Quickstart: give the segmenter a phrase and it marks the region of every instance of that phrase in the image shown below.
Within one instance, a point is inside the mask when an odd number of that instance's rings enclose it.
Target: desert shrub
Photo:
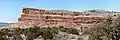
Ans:
[[[27,39],[25,40],[34,40],[34,37],[32,33],[29,33],[25,36],[27,36]]]
[[[48,39],[52,39],[53,38],[53,34],[50,29],[43,29],[42,32],[42,36],[45,40]]]
[[[0,40],[7,40],[6,36],[5,38],[6,33],[0,31]]]
[[[76,40],[82,40],[84,39],[80,37]]]
[[[23,30],[19,28],[15,28],[13,31],[14,34],[17,35],[18,35],[22,34]]]
[[[74,34],[79,35],[78,30],[73,28],[60,28],[60,31],[69,33],[70,34]]]
[[[90,28],[85,31],[85,34],[86,32],[89,36],[89,40],[119,40],[120,38],[119,34],[120,36],[120,17],[116,18],[118,19],[108,18],[105,22],[98,24],[97,24]],[[111,21],[111,19],[112,19],[112,20]]]
[[[33,29],[33,27],[24,29],[16,28],[12,29],[14,30],[5,29],[1,31],[0,35],[3,36],[8,35],[6,36],[13,37],[13,35],[17,35],[24,34],[26,37],[27,35],[27,40],[32,40],[40,36],[42,36],[45,40],[50,39],[50,40],[56,35],[54,34],[58,34],[59,31],[66,32],[70,34],[78,34],[78,33],[77,29],[71,28],[55,28],[57,27],[49,28],[51,27],[45,28],[40,28],[35,26]],[[3,37],[0,38],[3,39]]]
[[[38,38],[36,37],[42,36],[45,40],[48,39],[52,39],[55,33],[56,35],[58,32],[59,31],[55,28],[38,28],[34,27],[36,28],[31,28],[23,29],[21,29],[25,31],[21,32],[27,36],[30,32],[30,36],[31,34],[33,36],[33,38]],[[28,35],[28,37],[29,37],[29,36]]]

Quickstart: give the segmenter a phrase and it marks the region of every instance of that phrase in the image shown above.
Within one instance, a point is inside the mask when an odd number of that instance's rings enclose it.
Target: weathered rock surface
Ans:
[[[58,12],[60,11],[56,12],[58,11],[52,11],[48,10],[50,11],[46,10],[42,10],[30,8],[24,8],[20,18],[19,18],[17,23],[11,26],[11,27],[16,28],[20,27],[21,28],[27,28],[35,26],[44,27],[61,27],[59,26],[68,27],[81,28],[82,27],[86,28],[87,27],[90,25],[91,25],[101,22],[105,19],[104,14],[88,14],[90,13],[85,14],[81,12]]]

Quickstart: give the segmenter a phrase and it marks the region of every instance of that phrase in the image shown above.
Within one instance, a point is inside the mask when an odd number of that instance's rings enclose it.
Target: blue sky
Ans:
[[[28,8],[26,7],[31,8],[48,9],[46,10],[54,9],[62,9],[66,10],[79,11],[87,10],[92,9],[102,9],[107,10],[120,11],[120,0],[0,0],[0,22],[16,22],[17,20],[20,16],[22,9],[23,8]]]

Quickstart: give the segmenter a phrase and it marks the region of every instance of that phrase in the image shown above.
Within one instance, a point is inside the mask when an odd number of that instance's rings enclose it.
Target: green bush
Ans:
[[[69,33],[70,34],[74,34],[79,35],[78,30],[73,28],[60,28],[60,31]]]
[[[54,28],[47,27],[49,28],[43,28],[35,27],[33,28],[28,28],[24,29],[16,28],[12,30],[7,29],[9,30],[6,29],[1,31],[3,32],[0,33],[0,36],[5,36],[6,35],[10,37],[14,36],[12,35],[16,35],[25,34],[23,35],[27,36],[27,40],[32,40],[40,36],[42,36],[45,40],[50,39],[52,39],[56,33],[57,35],[59,31],[66,32],[70,34],[78,34],[78,33],[77,29],[71,28],[58,28],[52,27]],[[2,37],[1,38],[2,40]]]
[[[119,40],[120,38],[119,34],[120,36],[120,17],[116,18],[118,19],[110,18],[108,18],[105,22],[98,24],[97,24],[90,28],[85,31],[85,34],[86,32],[89,36],[89,40]]]
[[[5,38],[6,33],[0,31],[0,40],[7,40],[6,36]]]

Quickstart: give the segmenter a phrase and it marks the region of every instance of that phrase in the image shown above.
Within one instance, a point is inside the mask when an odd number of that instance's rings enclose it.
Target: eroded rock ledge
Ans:
[[[27,28],[35,26],[42,27],[62,27],[60,26],[64,27],[68,27],[79,28],[83,27],[81,28],[86,28],[90,25],[96,24],[102,22],[104,21],[102,20],[105,20],[104,14],[98,14],[100,13],[96,14],[94,13],[90,13],[76,12],[67,12],[69,11],[64,12],[66,11],[62,12],[58,11],[57,13],[57,11],[47,10],[43,10],[31,8],[23,8],[23,10],[20,18],[19,18],[17,23],[13,25],[10,26],[13,28]]]

